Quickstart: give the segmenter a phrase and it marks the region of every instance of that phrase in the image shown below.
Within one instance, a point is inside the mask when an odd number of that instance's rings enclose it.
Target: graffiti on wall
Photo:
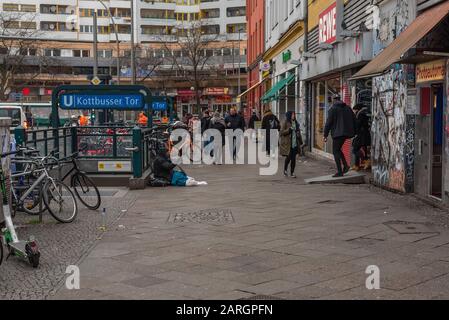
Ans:
[[[413,192],[414,186],[414,171],[415,149],[415,135],[416,117],[413,115],[406,115],[406,135],[404,155],[405,155],[404,163],[405,173],[405,188],[406,192]]]
[[[373,49],[376,56],[379,53],[385,48],[407,27],[411,20],[412,16],[411,7],[408,0],[396,0],[384,5],[378,13],[379,17],[377,19],[379,24],[374,24],[374,40]]]
[[[446,87],[447,95],[446,93],[447,101],[445,108],[445,120],[444,124],[445,132],[445,146],[446,164],[445,169],[446,167],[446,172],[444,180],[445,186],[445,193],[448,198],[449,196],[449,166],[448,162],[449,156],[449,60],[447,60],[446,71]]]
[[[406,192],[406,167],[405,163],[406,145],[406,134],[407,128],[406,117],[407,85],[406,72],[400,67],[382,76],[373,79],[373,101],[372,150],[374,182],[382,186],[403,192]]]

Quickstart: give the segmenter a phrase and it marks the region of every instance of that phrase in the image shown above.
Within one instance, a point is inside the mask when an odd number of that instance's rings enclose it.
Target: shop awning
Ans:
[[[377,56],[350,79],[352,80],[376,76],[381,74],[393,64],[399,62],[404,53],[405,53],[414,46],[443,20],[449,13],[449,1],[445,1],[445,2],[425,12],[417,17],[394,41]]]
[[[236,97],[239,99],[240,99],[245,96],[250,92],[257,88],[258,87],[265,81],[268,79],[266,78],[260,81],[259,82],[248,89],[241,94]]]
[[[278,95],[278,92],[283,89],[295,80],[295,74],[291,74],[291,75],[276,83],[262,98],[262,102],[265,103],[270,102],[277,99]]]

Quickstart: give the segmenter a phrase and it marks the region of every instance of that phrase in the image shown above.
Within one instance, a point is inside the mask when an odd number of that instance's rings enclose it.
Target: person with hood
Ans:
[[[219,150],[219,154],[218,152],[215,156],[215,161],[214,163],[222,164],[222,149],[225,144],[225,133],[226,127],[224,119],[221,116],[219,112],[215,112],[211,120],[211,129],[215,129],[219,131],[221,135],[221,147]],[[212,136],[211,142],[215,141],[212,139],[214,139]]]
[[[230,113],[225,119],[226,130],[227,129],[229,129],[234,131],[240,129],[243,131],[245,130],[245,123],[244,118],[240,115],[238,113],[236,109],[237,108],[231,108]],[[241,141],[238,137],[234,137],[232,143],[231,141],[230,149],[231,147],[231,152],[233,155],[233,159],[236,160],[238,152],[240,148]]]
[[[280,128],[280,123],[278,119],[272,112],[270,109],[267,109],[264,114],[262,121],[261,129],[267,130],[265,131],[266,143],[266,149],[267,155],[270,155],[271,151],[270,130],[279,130]]]
[[[324,141],[326,143],[330,132],[333,140],[333,153],[337,169],[337,173],[332,176],[335,177],[341,177],[348,172],[350,168],[341,149],[346,141],[346,140],[354,137],[355,133],[355,124],[356,120],[355,115],[351,108],[341,101],[341,97],[339,95],[335,95],[333,99],[334,103],[332,107],[330,108],[324,131]]]
[[[284,167],[284,176],[288,177],[288,167],[290,164],[290,177],[296,178],[295,172],[296,162],[296,157],[299,153],[300,147],[302,144],[302,139],[299,124],[296,119],[296,113],[289,111],[285,114],[286,120],[282,123],[280,131],[280,154],[286,157]]]
[[[188,186],[186,187],[207,185],[207,182],[203,181],[197,181],[193,178],[189,176],[178,166],[173,163],[170,158],[167,150],[162,142],[158,145],[157,155],[154,160],[153,166],[154,170],[154,178],[159,182],[154,186],[164,186],[168,185],[177,186]]]
[[[356,116],[355,131],[356,135],[352,143],[353,153],[355,157],[355,163],[353,169],[357,171],[361,171],[362,163],[367,160],[368,148],[371,144],[370,121],[368,113],[368,108],[361,104],[356,104],[353,108],[354,112]]]
[[[248,127],[250,129],[255,129],[255,122],[260,121],[259,117],[258,117],[256,112],[254,109],[252,115],[249,120]]]

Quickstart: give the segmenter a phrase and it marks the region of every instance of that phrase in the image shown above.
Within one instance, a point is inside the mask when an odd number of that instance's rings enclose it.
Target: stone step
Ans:
[[[365,184],[366,182],[366,174],[353,171],[349,171],[345,176],[341,177],[335,178],[331,175],[316,177],[303,180],[308,184]]]

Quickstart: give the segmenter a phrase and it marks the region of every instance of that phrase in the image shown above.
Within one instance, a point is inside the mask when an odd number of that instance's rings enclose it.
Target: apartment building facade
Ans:
[[[263,60],[263,55],[265,51],[265,0],[246,0],[247,16],[247,78],[247,90],[240,95],[239,100],[246,102],[245,114],[248,119],[254,110],[259,115],[262,113],[260,100],[265,91],[265,87],[262,80]]]
[[[170,74],[169,56],[182,56],[183,52],[178,48],[176,43],[184,31],[194,24],[200,26],[202,35],[211,37],[210,48],[204,50],[204,54],[211,57],[210,61],[215,67],[215,75],[204,87],[203,106],[213,106],[216,101],[227,108],[236,104],[236,96],[241,82],[240,90],[246,89],[246,7],[245,0],[133,0],[4,0],[0,5],[0,15],[10,17],[8,28],[12,37],[15,29],[27,28],[39,41],[40,53],[30,52],[54,58],[59,63],[59,72],[53,67],[51,73],[42,74],[35,78],[31,84],[17,83],[13,90],[20,90],[20,86],[27,85],[31,90],[33,99],[49,99],[48,94],[55,85],[69,82],[74,84],[87,83],[86,75],[92,75],[93,61],[93,17],[96,12],[99,66],[98,74],[111,75],[116,82],[119,77],[121,84],[131,82],[130,54],[131,50],[131,31],[133,31],[138,65],[136,67],[137,78],[156,92],[179,97],[180,109],[191,112],[194,104],[191,85],[175,74]],[[118,58],[120,69],[116,69]]]

